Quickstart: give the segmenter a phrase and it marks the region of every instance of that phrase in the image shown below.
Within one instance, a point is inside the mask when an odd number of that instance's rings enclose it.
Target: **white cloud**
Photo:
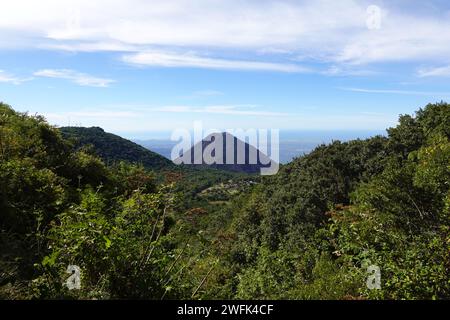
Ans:
[[[213,69],[236,70],[254,70],[267,71],[290,72],[309,72],[309,69],[297,65],[291,64],[273,63],[254,61],[230,60],[202,57],[189,53],[183,54],[160,52],[152,51],[154,52],[143,52],[124,56],[123,61],[132,64],[143,66],[181,67],[192,67]]]
[[[375,89],[356,88],[338,88],[345,91],[357,92],[362,93],[384,94],[393,94],[408,95],[429,96],[441,96],[450,97],[450,92],[434,92],[420,91],[398,90]]]
[[[108,87],[111,83],[116,82],[111,79],[99,78],[94,76],[68,69],[44,69],[34,72],[34,75],[40,77],[56,78],[69,80],[77,84],[82,86],[101,87]]]
[[[131,137],[137,137],[130,132],[169,131],[179,128],[191,129],[194,121],[203,120],[205,129],[218,128],[226,129],[231,128],[255,128],[255,122],[249,122],[247,116],[259,116],[256,127],[263,128],[296,129],[300,128],[304,129],[319,130],[325,128],[329,130],[360,130],[383,129],[395,124],[398,116],[397,111],[390,114],[365,112],[346,114],[334,114],[330,113],[319,115],[308,115],[293,113],[281,113],[261,110],[254,106],[241,105],[209,106],[196,107],[192,106],[178,106],[152,107],[141,105],[135,105],[121,106],[108,106],[83,108],[75,112],[48,112],[43,114],[51,123],[61,126],[73,125],[78,126],[99,126],[109,132],[121,132]],[[29,112],[34,113],[34,109]]]
[[[308,61],[320,61],[332,64],[353,65],[379,62],[400,61],[442,62],[450,57],[450,21],[444,11],[422,11],[427,5],[418,1],[409,6],[400,6],[394,2],[366,0],[306,0],[302,1],[248,0],[206,0],[199,2],[188,0],[155,1],[126,0],[42,0],[37,3],[27,0],[3,1],[0,13],[0,47],[27,47],[79,51],[107,51],[132,52],[127,57],[128,61],[138,64],[166,66],[279,71],[290,71],[300,67],[286,63],[275,63],[271,57],[287,58],[291,55],[304,57]],[[367,7],[374,3],[382,3],[381,28],[377,30],[368,30],[367,25]],[[261,58],[261,52],[268,61],[258,62],[252,57],[257,56]],[[197,54],[189,54],[193,49]]]
[[[190,128],[194,121],[203,120],[205,125],[205,129],[218,128],[250,128],[254,125],[248,122],[248,116],[258,116],[258,124],[262,128],[276,128],[289,119],[286,114],[267,111],[259,111],[251,106],[246,105],[206,106],[199,107],[191,106],[175,106],[153,107],[138,104],[140,105],[129,105],[93,106],[81,108],[77,111],[71,112],[60,111],[44,112],[43,114],[50,123],[60,126],[99,126],[109,132],[120,132],[124,133],[129,132],[170,131],[179,128]],[[272,126],[275,121],[279,121],[276,126]],[[27,110],[34,114],[35,110]]]
[[[39,45],[38,48],[43,49],[47,49],[64,51],[77,52],[113,52],[117,51],[124,52],[134,52],[139,50],[139,47],[134,46],[125,44],[118,42],[81,42],[79,43],[55,43],[49,44],[47,43]]]
[[[128,111],[117,111],[101,110],[96,111],[84,111],[74,112],[52,113],[46,113],[45,115],[48,119],[55,120],[62,120],[67,119],[71,117],[90,118],[115,118],[119,119],[126,118],[134,118],[140,116],[137,113]]]
[[[450,65],[448,66],[433,68],[427,68],[419,69],[417,73],[419,77],[450,77]]]
[[[322,74],[330,76],[367,76],[379,74],[379,72],[372,70],[366,69],[356,68],[352,66],[343,66],[331,65],[326,71],[322,72]]]
[[[194,113],[213,114],[232,115],[255,116],[288,116],[291,114],[285,113],[274,112],[268,111],[261,111],[247,110],[250,106],[232,105],[225,105],[221,106],[205,106],[201,107],[185,106],[167,106],[151,109],[154,111],[162,112],[179,113]]]
[[[224,93],[220,91],[216,90],[200,90],[192,93],[192,96],[195,97],[205,97],[218,96],[222,96]]]
[[[0,83],[10,83],[15,85],[19,85],[23,83],[24,82],[29,81],[33,79],[32,77],[23,78],[12,75],[2,70],[0,70]]]

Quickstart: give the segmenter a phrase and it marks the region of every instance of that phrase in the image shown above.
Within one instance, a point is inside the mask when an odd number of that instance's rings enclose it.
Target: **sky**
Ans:
[[[426,1],[406,0],[375,1],[331,0],[302,1],[240,0],[95,0],[13,0],[0,0],[0,100],[11,105],[17,110],[44,115],[54,125],[100,126],[108,131],[132,138],[153,138],[157,132],[192,127],[194,121],[202,121],[204,127],[221,129],[240,128],[295,130],[380,130],[395,125],[399,114],[411,114],[428,103],[450,100],[450,2],[443,0]]]

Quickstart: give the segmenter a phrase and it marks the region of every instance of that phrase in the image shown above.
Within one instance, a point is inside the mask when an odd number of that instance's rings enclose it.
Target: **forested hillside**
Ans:
[[[450,299],[450,105],[443,102],[428,105],[413,116],[401,115],[398,126],[388,129],[388,136],[319,146],[314,151],[283,166],[276,176],[257,178],[253,176],[217,175],[217,171],[170,171],[163,160],[152,159],[152,171],[133,155],[127,161],[104,161],[100,158],[118,160],[103,131],[95,128],[88,135],[95,151],[84,148],[39,117],[16,112],[8,105],[0,104],[0,299],[65,298],[215,299]],[[68,265],[79,266],[81,274],[81,289],[69,290],[65,285]],[[370,290],[366,285],[368,265],[377,265],[381,271],[381,289]],[[123,149],[119,157],[130,153]],[[163,174],[164,180],[154,177]]]
[[[62,127],[61,130],[63,137],[73,141],[74,145],[78,148],[86,147],[90,145],[94,150],[93,151],[101,157],[103,161],[112,163],[122,161],[126,161],[142,165],[149,170],[156,170],[167,169],[173,167],[172,161],[133,142],[113,134],[106,132],[101,128],[97,127]]]
[[[237,239],[232,250],[232,262],[239,269],[235,295],[240,298],[332,298],[435,299],[450,298],[450,192],[450,105],[439,103],[418,111],[416,116],[401,115],[398,127],[388,129],[388,138],[376,137],[367,140],[345,143],[335,142],[330,145],[319,147],[310,154],[296,160],[284,167],[278,175],[268,179],[244,200],[244,208],[235,213],[231,231]],[[366,267],[371,264],[379,266],[382,274],[381,290],[369,290],[365,287]]]

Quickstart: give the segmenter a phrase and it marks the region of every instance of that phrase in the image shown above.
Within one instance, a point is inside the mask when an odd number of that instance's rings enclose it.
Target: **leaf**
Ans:
[[[111,241],[107,236],[103,236],[103,237],[105,241],[105,248],[108,249],[110,247],[112,242]]]
[[[55,251],[51,254],[49,255],[44,257],[43,262],[42,260],[42,265],[44,266],[48,266],[50,267],[54,265],[59,254],[57,251]]]

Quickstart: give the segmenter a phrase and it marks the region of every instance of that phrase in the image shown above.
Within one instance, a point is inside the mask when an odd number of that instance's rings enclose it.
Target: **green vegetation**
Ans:
[[[397,127],[388,130],[388,138],[377,137],[363,141],[345,143],[335,142],[327,146],[320,146],[310,154],[285,166],[277,176],[270,178],[253,192],[243,209],[234,213],[234,222],[230,229],[237,239],[232,249],[238,277],[236,296],[240,298],[332,298],[435,299],[450,298],[450,192],[450,105],[439,103],[418,111],[416,117],[402,116]],[[381,290],[368,290],[365,285],[367,263],[381,267],[382,277]]]
[[[388,128],[388,136],[319,146],[312,152],[282,167],[277,175],[264,178],[209,169],[177,168],[161,157],[98,128],[52,128],[43,118],[15,112],[9,105],[0,105],[0,299],[58,298],[219,299],[450,299],[450,105],[442,102],[428,105],[414,116],[402,115],[396,128]],[[69,290],[65,285],[68,265],[78,265],[81,271],[81,289]],[[377,265],[381,271],[381,290],[371,290],[366,285],[369,265]]]
[[[104,162],[108,164],[122,161],[126,161],[132,163],[141,164],[146,168],[150,170],[158,170],[170,168],[174,166],[172,162],[164,157],[145,148],[137,144],[113,134],[105,132],[102,128],[96,127],[84,128],[86,127],[62,127],[60,130],[65,138],[72,140],[77,148],[85,148],[90,146],[93,150]]]

